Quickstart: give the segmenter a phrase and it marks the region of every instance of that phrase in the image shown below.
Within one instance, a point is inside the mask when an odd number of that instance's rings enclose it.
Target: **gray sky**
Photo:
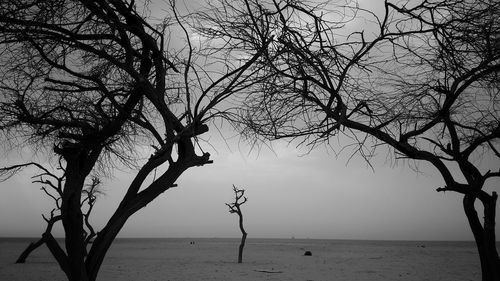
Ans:
[[[267,148],[249,151],[249,147],[235,138],[229,140],[229,149],[220,137],[214,134],[210,139],[216,150],[210,149],[215,164],[189,169],[178,181],[179,186],[168,191],[133,216],[127,223],[121,233],[120,237],[238,237],[237,216],[229,213],[224,203],[233,200],[232,184],[245,189],[249,200],[243,207],[246,228],[250,237],[359,239],[456,240],[471,240],[472,236],[462,209],[461,196],[453,193],[436,193],[435,188],[443,185],[442,180],[433,168],[421,163],[418,174],[402,162],[393,165],[382,148],[373,162],[374,172],[357,156],[346,165],[350,153],[342,153],[337,159],[331,150],[321,146],[306,156],[304,150],[296,149],[294,145],[283,142],[273,143],[274,153]],[[45,227],[40,211],[47,213],[51,210],[51,201],[44,196],[37,185],[29,184],[29,174],[22,174],[0,185],[0,236],[38,236]],[[105,196],[100,198],[94,211],[93,223],[101,227],[116,207],[130,176],[121,172],[108,179],[104,179]],[[55,228],[56,235],[61,235],[61,228]],[[340,146],[334,143],[333,147],[338,150]]]
[[[376,171],[371,170],[361,158],[355,157],[347,164],[350,154],[348,150],[337,158],[332,150],[320,147],[305,156],[306,150],[284,142],[273,142],[273,151],[265,147],[251,150],[249,146],[235,138],[228,140],[229,146],[212,130],[211,143],[215,148],[208,147],[215,164],[191,169],[180,177],[177,187],[168,191],[130,218],[121,233],[120,237],[238,237],[237,216],[229,213],[224,203],[233,200],[232,184],[245,189],[249,200],[243,207],[246,229],[250,237],[259,237],[352,239],[473,240],[462,207],[461,196],[454,193],[438,193],[434,190],[444,184],[440,176],[432,167],[424,163],[419,163],[420,172],[414,172],[405,162],[393,163],[385,150],[380,149],[372,163]],[[0,184],[0,237],[40,235],[45,227],[41,214],[50,212],[52,202],[39,190],[39,186],[30,183],[31,174],[25,173]],[[99,199],[94,211],[93,222],[98,228],[104,224],[117,206],[131,175],[120,171],[112,178],[104,179],[105,195]],[[483,167],[498,168],[499,164],[484,159]],[[498,189],[500,181],[490,182],[489,190]],[[375,5],[381,1],[360,1],[366,8],[367,3]],[[60,225],[54,229],[56,236],[62,236]],[[335,142],[331,144],[337,152],[342,147]],[[497,234],[500,229],[497,223]]]

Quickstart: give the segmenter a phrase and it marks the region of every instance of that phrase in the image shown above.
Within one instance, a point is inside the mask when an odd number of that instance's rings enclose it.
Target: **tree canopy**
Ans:
[[[485,170],[478,168],[483,156],[496,159],[500,158],[499,76],[500,70],[500,2],[487,0],[417,1],[383,2],[384,10],[380,13],[360,7],[355,1],[284,1],[222,0],[217,4],[226,8],[213,18],[213,25],[205,33],[217,35],[226,42],[226,48],[246,52],[262,48],[264,42],[271,40],[264,53],[254,65],[261,70],[261,82],[248,90],[242,109],[234,121],[247,137],[270,140],[282,138],[298,139],[302,144],[313,146],[327,142],[340,133],[349,139],[359,153],[369,162],[377,147],[386,146],[398,157],[429,162],[438,170],[445,184],[436,190],[458,192],[464,196],[464,208],[479,249],[484,280],[498,280],[500,276],[498,255],[496,249],[494,227],[497,193],[484,190],[487,180],[500,177],[500,166],[494,165]],[[474,204],[477,198],[484,206],[484,222],[479,220]]]
[[[227,110],[220,102],[253,82],[246,74],[253,62],[261,55],[261,50],[231,65],[225,56],[215,53],[199,55],[203,49],[192,44],[188,18],[178,13],[174,1],[170,1],[165,19],[158,21],[148,16],[147,1],[140,3],[123,0],[95,1],[59,0],[15,0],[0,2],[0,127],[3,139],[15,146],[29,145],[49,156],[50,163],[40,163],[29,160],[22,164],[15,163],[0,170],[4,180],[26,167],[41,168],[40,181],[56,187],[57,216],[61,221],[65,232],[64,247],[60,246],[49,231],[44,233],[45,242],[69,280],[95,280],[107,250],[129,217],[173,186],[182,173],[190,168],[211,163],[210,154],[202,149],[197,137],[209,130],[207,123]],[[124,188],[125,192],[119,205],[104,227],[97,231],[92,244],[86,235],[88,218],[84,205],[86,188],[96,176],[123,164],[134,167],[135,178]],[[168,43],[174,33],[182,43],[171,48]],[[64,176],[56,175],[59,169]],[[163,172],[156,174],[158,167]]]

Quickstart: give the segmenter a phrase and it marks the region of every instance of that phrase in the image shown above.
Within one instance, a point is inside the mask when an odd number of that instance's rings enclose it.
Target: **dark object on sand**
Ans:
[[[305,251],[304,256],[312,256],[312,252],[310,251]]]
[[[257,272],[270,273],[283,273],[283,272],[278,270],[274,270],[274,268],[270,269],[272,270],[264,269],[259,269],[253,270]]]

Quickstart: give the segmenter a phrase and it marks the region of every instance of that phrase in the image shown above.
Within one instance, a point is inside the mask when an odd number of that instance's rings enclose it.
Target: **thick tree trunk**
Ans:
[[[27,247],[20,255],[16,261],[16,263],[25,263],[25,262],[27,258],[33,251],[45,243],[43,236],[42,238],[35,242],[31,242]]]
[[[88,173],[84,168],[87,159],[81,151],[77,157],[69,159],[66,169],[66,180],[63,193],[61,205],[61,216],[65,234],[65,245],[68,263],[68,276],[69,281],[88,281],[87,271],[85,265],[86,247],[84,233],[84,221],[83,214],[81,210],[81,194],[85,183],[85,179]]]
[[[69,272],[68,281],[88,281],[87,272],[85,266],[85,260],[86,252],[83,233],[83,215],[80,209],[80,200],[70,199],[65,205],[64,199],[62,204],[63,224],[65,231],[65,244],[68,257]]]
[[[487,259],[489,268],[491,269],[491,273],[494,281],[500,281],[500,261],[497,250],[496,245],[495,224],[497,193],[493,191],[490,201],[484,205],[484,234],[485,238],[484,242],[486,250]]]
[[[464,195],[463,204],[466,215],[474,237],[480,259],[482,277],[482,281],[500,281],[500,261],[496,247],[495,230],[495,214],[497,194],[494,192],[489,202],[483,202],[484,210],[484,228],[481,223],[474,205],[476,198],[471,195]]]

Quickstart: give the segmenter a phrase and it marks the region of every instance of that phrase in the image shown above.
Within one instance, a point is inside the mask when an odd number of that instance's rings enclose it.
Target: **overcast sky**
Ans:
[[[119,237],[238,237],[237,216],[229,213],[225,203],[233,200],[232,184],[245,189],[249,201],[242,206],[245,226],[250,237],[285,238],[370,239],[439,240],[473,240],[462,207],[461,196],[454,193],[437,193],[434,189],[444,185],[440,175],[431,167],[424,163],[418,165],[420,172],[414,172],[405,162],[393,163],[385,150],[380,149],[372,163],[375,170],[370,169],[362,159],[355,157],[349,161],[349,150],[337,158],[331,149],[319,147],[306,155],[307,150],[282,141],[273,143],[273,151],[265,147],[252,149],[236,137],[227,140],[229,146],[212,130],[211,143],[214,147],[207,147],[215,163],[202,167],[192,168],[182,175],[178,182],[178,187],[169,190],[146,207],[131,217],[121,232]],[[39,189],[38,185],[30,184],[29,174],[22,174],[0,184],[0,237],[38,237],[46,226],[40,214],[47,214],[52,208],[52,202]],[[117,206],[131,175],[119,171],[112,178],[104,179],[105,196],[99,198],[94,211],[93,222],[98,227],[104,224]],[[483,167],[498,168],[499,164],[484,159]],[[500,181],[490,183],[488,190],[498,189]],[[332,147],[339,152],[341,145],[334,140]],[[55,227],[56,236],[62,236],[61,227]],[[236,133],[229,132],[227,138]],[[2,160],[1,167],[7,163]]]
[[[417,173],[401,162],[396,165],[387,160],[387,154],[382,148],[373,163],[375,171],[371,170],[358,156],[347,163],[350,153],[343,153],[337,158],[331,150],[321,147],[304,156],[305,151],[284,142],[273,143],[274,153],[267,148],[252,150],[236,138],[229,139],[229,148],[215,133],[211,139],[217,151],[211,149],[214,164],[190,169],[179,179],[177,187],[167,191],[144,209],[135,214],[127,223],[121,233],[120,237],[238,237],[237,216],[229,213],[225,204],[233,199],[232,183],[245,190],[249,201],[242,207],[249,237],[356,239],[455,240],[468,240],[472,239],[462,207],[460,195],[453,193],[436,193],[435,188],[443,185],[442,179],[433,168],[421,163],[419,167],[421,172]],[[24,174],[0,184],[0,236],[38,236],[45,227],[41,212],[49,213],[52,206],[37,185],[29,184],[29,174]],[[113,178],[104,179],[104,188],[106,195],[100,198],[94,211],[93,223],[101,227],[116,207],[124,190],[120,184],[126,184],[131,176],[118,172]],[[56,235],[61,235],[61,229],[55,228]],[[339,149],[340,145],[333,143],[334,148]]]

